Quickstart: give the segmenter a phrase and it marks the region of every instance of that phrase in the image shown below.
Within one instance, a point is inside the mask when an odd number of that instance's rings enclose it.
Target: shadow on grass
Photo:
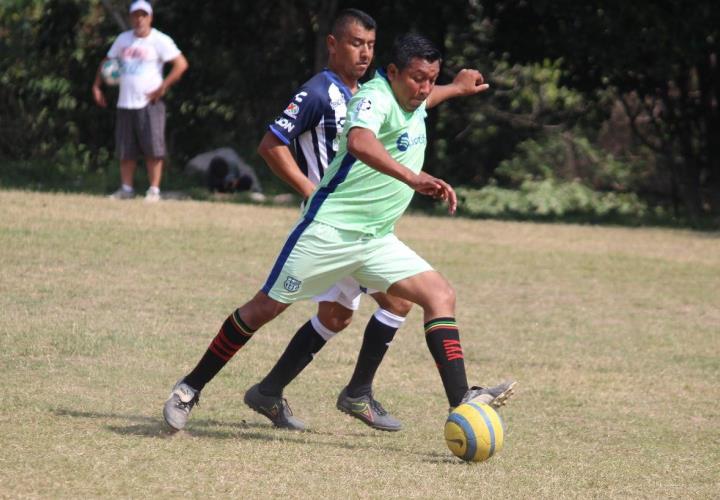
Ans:
[[[189,428],[181,431],[176,431],[167,426],[160,416],[156,417],[120,413],[83,411],[66,408],[56,408],[51,411],[56,417],[98,420],[124,420],[126,424],[103,424],[104,428],[119,435],[149,438],[178,439],[196,438],[252,440],[266,442],[280,441],[302,445],[304,444],[349,450],[377,450],[378,446],[376,442],[369,443],[362,438],[378,437],[378,431],[370,430],[339,434],[309,429],[302,432],[274,428],[270,423],[249,423],[243,420],[229,422],[212,419],[193,419]],[[416,456],[425,462],[437,464],[456,463],[465,463],[443,452],[413,452],[404,448],[390,446],[384,441],[381,446],[383,451]],[[348,438],[357,439],[349,442]]]

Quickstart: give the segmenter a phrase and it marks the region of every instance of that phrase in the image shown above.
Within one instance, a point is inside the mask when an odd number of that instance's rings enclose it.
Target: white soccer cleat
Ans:
[[[514,389],[517,384],[515,380],[509,380],[495,386],[485,388],[477,386],[471,387],[466,393],[461,401],[461,404],[472,401],[486,404],[494,408],[498,408],[506,404],[507,400],[514,394]]]
[[[180,430],[184,428],[187,422],[190,413],[195,404],[199,402],[200,391],[197,391],[187,384],[181,379],[175,385],[169,397],[164,405],[163,412],[164,419],[169,426],[176,430]]]

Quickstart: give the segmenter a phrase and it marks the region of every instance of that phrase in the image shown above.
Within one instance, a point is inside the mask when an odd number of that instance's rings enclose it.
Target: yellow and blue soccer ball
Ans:
[[[454,455],[466,461],[473,462],[478,462],[486,460],[502,449],[504,442],[504,425],[498,413],[487,404],[470,401],[455,408],[449,415],[445,423],[444,434],[447,446]]]

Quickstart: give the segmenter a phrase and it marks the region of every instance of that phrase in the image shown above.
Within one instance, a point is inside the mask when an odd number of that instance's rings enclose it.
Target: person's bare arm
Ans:
[[[426,108],[431,108],[450,98],[473,95],[484,91],[489,88],[489,84],[484,83],[484,79],[482,75],[479,71],[470,69],[462,69],[455,77],[452,83],[445,85],[436,85],[428,97],[426,103]]]
[[[305,199],[311,195],[315,188],[314,184],[304,175],[296,161],[289,147],[282,142],[277,136],[268,130],[263,137],[257,149],[258,154],[263,158],[273,173],[294,189]]]
[[[367,165],[406,184],[419,193],[441,199],[448,203],[448,209],[451,214],[455,213],[457,205],[457,197],[452,187],[442,179],[436,178],[424,172],[417,174],[392,158],[382,144],[371,130],[359,127],[354,127],[348,132],[347,146],[349,153]]]
[[[107,107],[107,101],[103,92],[102,87],[103,81],[102,83],[101,71],[103,63],[108,59],[103,57],[103,59],[98,67],[92,87],[92,92],[93,98],[95,102],[98,106],[103,108]]]
[[[168,89],[173,85],[179,81],[183,74],[188,69],[189,64],[185,56],[181,54],[171,61],[172,66],[171,70],[157,89],[147,94],[148,97],[151,102],[155,102],[159,99],[164,96]]]

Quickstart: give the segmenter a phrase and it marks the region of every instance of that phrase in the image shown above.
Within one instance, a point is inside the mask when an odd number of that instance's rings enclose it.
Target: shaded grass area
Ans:
[[[187,200],[150,205],[79,195],[0,191],[0,366],[6,383],[0,413],[0,495],[8,497],[163,497],[178,496],[262,497],[270,494],[301,498],[335,497],[448,498],[471,495],[482,498],[715,498],[720,487],[719,343],[720,233],[675,230],[539,224],[409,216],[399,223],[398,235],[448,277],[458,291],[458,316],[471,384],[494,383],[509,376],[519,379],[518,395],[501,413],[507,427],[506,449],[486,463],[468,465],[452,457],[441,438],[447,402],[423,337],[421,311],[412,311],[379,371],[375,387],[377,398],[406,424],[401,433],[378,433],[335,410],[335,398],[352,373],[366,320],[376,308],[366,299],[353,324],[329,343],[286,392],[296,414],[309,423],[310,433],[276,431],[241,402],[244,391],[268,371],[296,329],[315,311],[312,303],[298,303],[258,334],[205,390],[185,432],[173,434],[161,423],[161,406],[175,380],[194,366],[225,317],[260,287],[298,213],[294,209]]]
[[[8,161],[0,161],[0,188],[45,192],[72,193],[98,195],[108,195],[118,188],[120,180],[118,163],[106,152],[101,158],[89,159],[84,162],[56,160]],[[207,190],[204,179],[184,173],[183,166],[169,161],[164,170],[161,188],[165,192],[174,192],[176,196],[198,200],[211,201],[218,199],[231,202],[248,202],[246,193],[238,193],[237,195],[215,196]],[[255,170],[267,194],[272,195],[287,191],[276,178],[263,167]],[[143,160],[139,160],[135,176],[135,187],[137,192],[144,192],[148,187],[147,176]]]
[[[458,217],[497,220],[611,225],[635,227],[646,226],[688,228],[711,231],[720,229],[720,221],[715,217],[707,216],[700,219],[691,219],[678,207],[672,207],[667,200],[644,200],[634,194],[596,193],[576,183],[554,185],[551,181],[529,183],[520,190],[500,189],[493,185],[480,189],[457,187],[459,200]],[[100,166],[91,167],[78,165],[77,161],[55,161],[43,160],[3,162],[0,171],[0,188],[29,190],[41,192],[60,192],[102,195],[111,193],[118,187],[119,179],[118,167],[107,152],[100,160]],[[194,200],[245,203],[250,201],[246,193],[219,195],[208,192],[202,179],[185,174],[180,166],[171,163],[165,170],[162,186],[163,191],[172,193],[173,197],[189,198]],[[272,196],[288,192],[288,188],[280,181],[258,160],[255,169],[267,195]],[[412,204],[413,211],[429,214],[444,214],[447,207],[426,197],[416,196]],[[147,187],[145,170],[141,160],[135,176],[137,192],[144,192]]]

